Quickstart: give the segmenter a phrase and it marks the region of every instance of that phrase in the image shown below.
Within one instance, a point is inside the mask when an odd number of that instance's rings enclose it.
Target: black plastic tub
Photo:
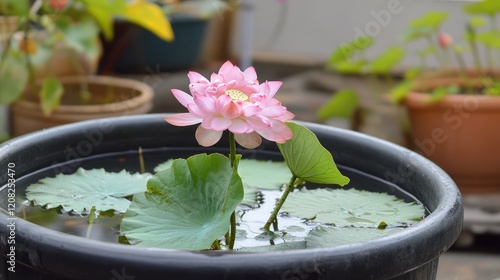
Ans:
[[[19,218],[14,219],[5,211],[0,211],[0,279],[48,279],[52,280],[69,279],[240,279],[435,279],[439,256],[449,248],[459,236],[462,226],[463,211],[461,195],[453,181],[436,165],[417,154],[393,144],[354,132],[315,124],[303,123],[314,132],[325,147],[333,152],[337,164],[395,184],[422,202],[430,213],[424,220],[405,230],[366,242],[321,249],[309,249],[259,253],[237,253],[214,251],[196,252],[136,247],[90,240],[41,227]],[[52,172],[71,172],[85,163],[88,158],[111,153],[119,153],[136,150],[140,146],[144,149],[199,147],[194,137],[195,126],[187,127],[174,127],[163,121],[161,115],[145,115],[88,121],[49,129],[14,139],[0,146],[0,165],[3,171],[0,184],[0,208],[8,209],[8,172],[9,164],[15,171],[15,179],[20,180],[41,170]],[[274,143],[265,142],[258,149],[244,152],[257,158],[264,158],[279,151]],[[224,136],[214,149],[228,147]],[[8,263],[14,251],[16,263]],[[15,191],[20,194],[25,191],[20,187]],[[8,271],[15,264],[15,273]]]

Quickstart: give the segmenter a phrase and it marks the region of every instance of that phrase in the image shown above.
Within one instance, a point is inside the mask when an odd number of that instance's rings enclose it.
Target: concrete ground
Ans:
[[[261,80],[282,80],[284,84],[276,96],[288,109],[296,114],[295,119],[314,122],[321,122],[315,115],[319,108],[328,101],[334,91],[347,87],[355,89],[361,95],[361,104],[366,109],[364,114],[369,117],[357,122],[356,126],[359,131],[406,146],[408,141],[405,131],[407,125],[405,113],[401,109],[381,101],[384,93],[394,81],[390,80],[383,81],[366,78],[362,79],[358,77],[341,77],[324,71],[322,61],[304,59],[284,58],[269,56],[261,56],[256,59],[254,65]],[[469,225],[457,242],[455,246],[441,256],[437,276],[437,280],[500,280],[500,231],[489,231],[488,226],[483,224],[474,232]],[[132,78],[146,82],[154,88],[156,94],[154,102],[153,112],[159,113],[172,112],[184,112],[185,108],[181,107],[170,92],[171,87],[187,91],[188,80],[186,75],[187,71],[182,71],[170,73],[160,73],[151,67],[148,74],[128,76]],[[352,127],[352,123],[343,119],[329,119],[326,124],[347,128]],[[489,221],[495,221],[496,230],[500,225],[500,212],[490,212],[479,215],[488,215]],[[218,70],[219,64],[194,70],[207,76],[211,73]],[[466,218],[476,215],[466,210]],[[494,203],[500,206],[500,197],[496,197]],[[378,95],[371,94],[378,91]]]

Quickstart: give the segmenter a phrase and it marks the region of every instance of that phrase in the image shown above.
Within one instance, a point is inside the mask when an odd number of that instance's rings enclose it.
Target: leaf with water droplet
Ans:
[[[220,154],[200,154],[184,159],[173,160],[172,167],[156,173],[147,183],[147,192],[134,195],[131,206],[124,215],[121,226],[121,231],[132,245],[189,250],[198,250],[209,249],[213,242],[224,235],[229,230],[230,217],[243,198],[243,185],[235,169],[231,168],[230,159]]]
[[[425,209],[421,204],[405,202],[395,196],[384,193],[378,193],[353,189],[346,190],[342,189],[318,189],[310,190],[305,189],[290,194],[282,209],[291,215],[306,219],[314,217],[317,222],[333,224],[337,226],[348,227],[348,226],[361,227],[372,227],[376,228],[380,226],[382,222],[391,227],[398,226],[407,226],[415,223],[423,218],[425,214]]]
[[[29,186],[26,191],[26,197],[31,201],[38,205],[43,206],[48,209],[60,206],[66,211],[75,211],[81,213],[85,211],[89,211],[94,205],[97,211],[105,211],[113,209],[119,212],[125,212],[131,203],[126,197],[145,191],[147,181],[151,176],[151,174],[131,174],[124,170],[118,173],[107,172],[103,169],[97,169],[87,170],[80,168],[74,173],[69,175],[59,174],[53,178],[45,178]]]

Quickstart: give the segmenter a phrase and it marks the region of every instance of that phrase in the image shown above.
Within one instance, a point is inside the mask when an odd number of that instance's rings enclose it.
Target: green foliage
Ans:
[[[433,31],[433,29],[429,26],[425,26],[421,27],[415,27],[406,29],[400,36],[400,40],[406,43],[419,39],[427,37],[431,35]]]
[[[29,186],[26,191],[26,196],[28,200],[47,209],[61,207],[67,211],[75,211],[81,213],[85,211],[90,211],[93,206],[99,211],[106,211],[112,209],[119,212],[125,212],[129,206],[131,202],[126,198],[134,194],[145,191],[146,187],[146,182],[150,178],[150,174],[130,174],[124,170],[118,173],[110,173],[102,169],[86,170],[80,167],[74,174],[66,175],[60,174],[53,178],[45,178],[36,183]]]
[[[341,62],[350,61],[354,55],[361,53],[372,45],[374,41],[372,37],[364,36],[348,43],[341,43],[337,49],[333,51],[329,58],[327,63],[330,67],[335,68],[335,65]]]
[[[252,159],[240,159],[238,167],[238,172],[246,188],[259,189],[269,189],[267,190],[280,189],[285,184],[287,183],[291,176],[291,174],[285,162],[267,161]],[[155,167],[154,171],[157,172],[170,168],[175,159],[171,159]],[[258,176],[254,175],[258,174]]]
[[[476,37],[477,41],[481,42],[485,45],[492,48],[500,49],[500,31],[498,30],[494,30],[496,31],[493,31],[478,33]]]
[[[448,12],[436,11],[431,11],[419,18],[417,18],[413,20],[409,23],[410,28],[430,28],[433,30],[438,30],[441,24],[449,17],[449,13]]]
[[[486,23],[485,19],[481,17],[473,17],[469,19],[469,24],[473,27],[481,27],[485,25]]]
[[[493,17],[500,12],[500,1],[496,0],[485,0],[470,4],[464,6],[463,9],[465,13],[472,14],[486,15],[488,16]]]
[[[15,36],[10,35],[7,41],[13,44],[2,47],[0,66],[0,82],[3,86],[0,90],[0,103],[9,104],[21,98],[29,82],[36,82],[38,67],[42,65],[58,52],[62,46],[70,49],[68,60],[77,70],[82,67],[77,65],[78,61],[77,57],[82,55],[95,62],[101,54],[99,35],[101,30],[106,39],[111,39],[113,35],[113,24],[115,20],[126,20],[142,27],[164,40],[169,41],[173,40],[173,32],[170,24],[166,16],[158,5],[146,0],[78,0],[68,1],[66,6],[56,10],[46,1],[39,7],[35,5],[29,6],[35,1],[21,0],[2,0],[0,4],[0,12],[3,14],[19,16],[15,30],[20,32]],[[46,114],[50,113],[54,107],[59,101],[54,100],[55,94],[48,94],[47,90],[40,92],[41,100],[41,107]],[[34,53],[20,49],[18,45],[24,37],[28,37]],[[47,37],[41,39],[35,39],[42,34]],[[45,32],[39,32],[39,26]],[[37,25],[37,30],[31,27]],[[24,36],[25,32],[30,36]],[[51,80],[50,84],[54,84]]]
[[[63,92],[63,87],[60,81],[54,77],[48,77],[43,80],[42,88],[40,93],[40,97],[42,110],[45,115],[49,115],[53,110],[59,106],[60,102]]]
[[[1,1],[0,2],[0,13],[4,15],[17,16],[27,16],[29,11],[29,2],[26,0],[3,0]]]
[[[370,62],[368,66],[371,73],[383,75],[390,75],[390,70],[402,60],[405,54],[405,52],[403,48],[399,46],[391,46],[386,51]]]
[[[343,61],[337,63],[331,67],[334,70],[339,73],[347,75],[354,74],[361,74],[363,69],[368,61],[361,59],[360,60],[352,61],[351,60]]]
[[[377,228],[382,222],[392,227],[403,226],[408,226],[422,219],[425,214],[425,210],[422,205],[414,203],[406,203],[394,196],[383,193],[378,193],[351,189],[347,190],[341,189],[317,189],[311,190],[303,189],[300,191],[291,193],[283,206],[282,210],[289,213],[290,215],[323,223],[333,224],[339,227],[368,227]]]
[[[432,90],[432,91],[429,97],[426,101],[428,103],[434,103],[438,102],[443,99],[446,95],[451,94],[458,94],[461,88],[457,85],[449,85],[451,86],[438,87]]]
[[[244,188],[244,197],[242,203],[252,206],[256,203],[256,192],[258,189],[277,190],[289,181],[291,174],[285,162],[265,161],[253,159],[240,159],[238,167],[238,173],[243,182]],[[175,159],[171,159],[155,167],[154,171],[157,172],[170,168]],[[257,176],[254,174],[260,174]]]
[[[500,96],[500,82],[493,82],[493,84],[485,89],[484,92],[485,95],[494,96]]]
[[[287,126],[291,129],[294,137],[283,144],[277,144],[292,174],[303,181],[324,184],[335,184],[343,186],[349,182],[349,178],[342,175],[338,169],[330,152],[323,147],[317,138],[315,134],[305,127],[301,125],[291,122],[286,122]]]
[[[83,17],[76,23],[69,17],[64,17],[62,16],[57,18],[54,22],[63,35],[63,39],[66,45],[72,49],[77,53],[82,53],[91,59],[95,59],[100,56],[100,43],[98,39],[99,33],[99,29],[95,22],[89,17]],[[75,59],[74,57],[69,59]]]
[[[173,162],[171,167],[155,174],[147,185],[147,192],[134,195],[131,206],[124,215],[121,226],[121,231],[126,237],[130,244],[141,246],[191,250],[198,250],[209,249],[215,240],[222,237],[229,229],[231,215],[243,198],[243,187],[242,182],[235,169],[231,168],[230,159],[220,154],[199,154],[186,159],[178,159]],[[237,157],[236,166],[238,165],[239,156]]]
[[[28,81],[29,75],[28,69],[23,65],[24,61],[22,57],[15,55],[7,55],[0,65],[0,104],[9,104],[13,102],[18,99],[21,95],[24,88]]]
[[[320,108],[317,114],[318,118],[323,121],[333,117],[338,117],[351,119],[353,116],[355,111],[359,104],[359,98],[357,94],[354,90],[350,89],[346,89],[339,91],[334,93],[334,94],[327,103]]]
[[[124,13],[126,5],[126,2],[122,0],[82,0],[82,3],[84,3],[87,9],[87,12],[93,17],[95,21],[99,26],[102,31],[105,38],[109,40],[113,38],[113,17]]]
[[[398,103],[402,101],[410,91],[413,87],[415,82],[411,80],[405,80],[397,85],[397,86],[391,89],[389,93],[391,97],[391,101],[394,103]]]
[[[273,189],[277,190],[287,183],[292,175],[285,162],[279,162],[245,159],[240,161],[238,168],[238,172],[246,188],[249,187],[257,189],[267,189],[271,190]]]

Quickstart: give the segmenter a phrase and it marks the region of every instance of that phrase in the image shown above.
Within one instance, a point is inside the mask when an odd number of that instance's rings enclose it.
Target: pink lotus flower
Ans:
[[[259,84],[255,70],[252,66],[242,72],[240,68],[227,61],[222,66],[217,74],[213,73],[209,80],[195,72],[188,72],[190,82],[189,89],[192,95],[177,89],[172,89],[172,93],[181,104],[188,109],[189,113],[183,113],[165,117],[164,120],[175,126],[186,126],[201,123],[194,134],[199,144],[206,147],[211,146],[218,142],[226,129],[235,134],[235,140],[242,146],[249,149],[255,148],[261,144],[261,137],[279,143],[283,143],[292,138],[292,132],[284,123],[294,117],[274,96],[283,83],[278,81],[271,81]]]

